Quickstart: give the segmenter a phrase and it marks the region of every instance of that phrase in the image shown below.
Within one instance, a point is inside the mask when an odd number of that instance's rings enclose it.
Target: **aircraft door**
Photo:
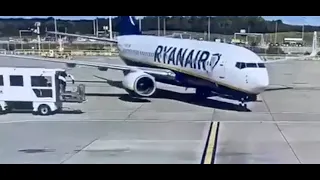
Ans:
[[[219,77],[220,79],[224,79],[225,77],[226,71],[225,73],[226,69],[226,66],[225,68],[226,64],[224,60],[221,60],[218,65],[219,67]]]

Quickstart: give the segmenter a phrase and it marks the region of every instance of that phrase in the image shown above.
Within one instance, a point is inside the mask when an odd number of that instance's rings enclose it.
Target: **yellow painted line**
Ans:
[[[206,151],[204,162],[204,164],[212,164],[212,159],[215,148],[216,142],[215,143],[216,139],[216,133],[218,129],[218,122],[213,122],[211,130],[209,133],[210,133],[210,136],[208,140],[208,145]]]

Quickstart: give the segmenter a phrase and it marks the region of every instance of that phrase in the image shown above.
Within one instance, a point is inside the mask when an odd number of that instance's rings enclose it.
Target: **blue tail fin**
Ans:
[[[136,21],[136,19],[132,16],[122,16],[121,15],[119,24],[120,26],[120,35],[138,35],[142,34],[140,30],[139,31],[139,26]]]

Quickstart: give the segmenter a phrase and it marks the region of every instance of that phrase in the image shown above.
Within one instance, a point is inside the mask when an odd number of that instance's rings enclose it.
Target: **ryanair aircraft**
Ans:
[[[238,100],[241,107],[246,107],[246,102],[252,101],[256,101],[257,95],[263,92],[269,86],[269,78],[265,63],[302,59],[317,55],[317,35],[315,31],[312,52],[309,56],[296,57],[273,61],[264,61],[255,53],[245,48],[230,44],[224,43],[203,41],[165,37],[142,35],[132,16],[122,16],[120,24],[120,35],[115,39],[100,38],[96,37],[64,33],[47,32],[64,36],[79,37],[103,41],[116,43],[119,50],[119,55],[126,65],[120,65],[105,63],[72,60],[72,65],[81,65],[95,67],[102,69],[111,69],[123,71],[125,76],[122,82],[123,86],[131,95],[141,97],[150,97],[157,91],[156,82],[161,82],[163,83],[196,89],[195,95],[199,98],[208,98],[213,92],[222,96]],[[2,55],[6,56],[51,61],[65,63],[58,60],[44,58],[9,55]]]

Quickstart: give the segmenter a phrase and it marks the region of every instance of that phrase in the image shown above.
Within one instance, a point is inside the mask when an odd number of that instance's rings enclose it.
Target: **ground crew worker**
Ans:
[[[60,87],[61,93],[64,93],[66,89],[66,78],[69,77],[72,81],[73,85],[75,82],[74,77],[70,74],[65,73],[67,72],[62,72],[59,76],[58,78],[60,82],[59,85],[60,83]]]

